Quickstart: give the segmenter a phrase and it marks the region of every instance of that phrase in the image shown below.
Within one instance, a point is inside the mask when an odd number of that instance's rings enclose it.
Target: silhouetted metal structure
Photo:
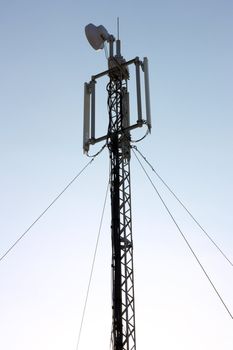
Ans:
[[[131,130],[146,124],[150,132],[151,127],[149,89],[148,66],[147,57],[141,62],[138,57],[127,62],[124,59],[121,55],[120,42],[119,38],[115,41],[114,37],[108,33],[103,26],[96,27],[91,24],[86,27],[86,35],[91,45],[96,49],[102,48],[105,41],[109,41],[109,47],[108,70],[94,76],[89,83],[85,83],[84,88],[84,133],[83,146],[84,152],[88,153],[90,145],[105,140],[109,150],[111,165],[110,183],[111,191],[111,208],[112,264],[112,344],[113,350],[136,350],[135,325],[134,271],[133,264],[132,216],[131,209],[130,159],[131,145]],[[108,109],[109,119],[107,134],[96,139],[95,134],[95,91],[97,79],[109,75],[109,82],[107,86],[108,98]],[[129,66],[133,64],[136,68],[137,120],[135,124],[130,125],[128,84],[129,76]],[[140,66],[144,72],[146,117],[146,121],[142,117],[141,86],[140,80]],[[116,43],[116,52],[114,55],[114,43]]]

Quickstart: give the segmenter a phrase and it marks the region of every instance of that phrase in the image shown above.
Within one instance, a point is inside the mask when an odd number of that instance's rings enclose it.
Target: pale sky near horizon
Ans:
[[[233,2],[224,0],[102,1],[46,0],[0,0],[0,119],[1,123],[0,138],[1,171],[0,176],[0,257],[90,159],[82,154],[83,85],[92,75],[107,69],[104,51],[95,52],[85,39],[84,28],[87,23],[102,24],[116,36],[116,18],[120,16],[120,34],[122,42],[122,53],[126,59],[148,56],[150,67],[151,105],[153,122],[152,133],[137,146],[160,174],[176,192],[229,258],[233,261],[233,218],[232,213],[233,179],[233,97]],[[75,350],[95,243],[107,184],[109,160],[105,149],[71,187],[0,264],[0,350]],[[233,321],[229,316],[197,264],[132,155],[132,195],[135,278],[137,350],[146,348],[165,350],[233,350]],[[109,349],[111,325],[111,285],[110,200],[108,200],[79,350]],[[233,269],[179,207],[154,176],[150,173],[191,244],[227,305],[233,314]],[[104,84],[100,85],[97,97],[98,132],[104,132],[107,126],[106,94]],[[130,82],[132,120],[135,112],[135,90]]]

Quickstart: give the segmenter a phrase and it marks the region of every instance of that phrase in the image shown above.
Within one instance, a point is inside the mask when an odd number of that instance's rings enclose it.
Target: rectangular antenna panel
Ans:
[[[91,93],[90,86],[88,83],[84,83],[84,118],[83,137],[83,149],[84,153],[87,153],[89,150],[90,129],[90,95]]]
[[[91,139],[94,140],[95,138],[95,86],[96,82],[97,81],[93,80],[90,82],[91,88]]]
[[[141,94],[141,90],[140,73],[140,62],[138,58],[137,59],[136,63],[135,61],[136,69],[136,83],[137,101],[137,106],[138,118],[138,122],[142,122],[142,111]]]
[[[144,73],[145,91],[145,97],[146,111],[147,123],[149,130],[150,130],[152,126],[151,123],[151,114],[150,101],[150,97],[149,80],[149,74],[148,65],[148,61],[147,57],[144,57],[143,63]]]
[[[130,125],[130,117],[129,100],[129,94],[128,92],[123,90],[122,101],[122,124],[123,128],[128,128]]]

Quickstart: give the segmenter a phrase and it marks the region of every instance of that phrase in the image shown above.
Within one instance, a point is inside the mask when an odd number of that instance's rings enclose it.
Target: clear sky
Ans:
[[[92,1],[56,0],[0,0],[0,146],[1,166],[0,179],[0,254],[4,253],[88,161],[82,152],[83,84],[94,74],[106,69],[106,59],[103,51],[95,52],[89,45],[84,34],[84,28],[87,23],[103,24],[111,33],[116,34],[116,17],[120,16],[120,34],[122,41],[122,52],[126,59],[148,56],[150,65],[151,101],[153,124],[152,134],[138,146],[228,256],[233,259],[232,211],[233,145],[233,88],[233,3],[229,0]],[[76,350],[78,333],[90,269],[108,178],[108,155],[106,149],[52,208],[46,214],[0,265],[0,348],[6,350]],[[136,319],[137,349],[184,350],[233,350],[233,323],[180,236],[134,158],[132,156],[132,194],[135,266]],[[111,329],[110,260],[110,204],[108,200],[88,305],[79,350],[108,349]],[[233,314],[233,272],[232,268],[153,177],[167,203]],[[106,96],[103,85],[98,94],[97,117],[101,132],[107,127]],[[135,107],[131,106],[131,115],[133,120]],[[135,101],[133,88],[130,101]]]

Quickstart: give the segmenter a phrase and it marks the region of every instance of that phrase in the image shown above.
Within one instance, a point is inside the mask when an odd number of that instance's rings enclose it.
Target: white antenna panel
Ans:
[[[90,93],[91,95],[90,87],[88,83],[85,83],[84,86],[84,118],[83,137],[83,149],[84,153],[87,153],[89,150],[90,129]]]
[[[144,76],[145,92],[145,96],[146,112],[147,124],[150,131],[151,127],[151,114],[150,101],[150,97],[149,80],[149,76],[148,61],[147,57],[144,57],[143,64],[144,72]]]

